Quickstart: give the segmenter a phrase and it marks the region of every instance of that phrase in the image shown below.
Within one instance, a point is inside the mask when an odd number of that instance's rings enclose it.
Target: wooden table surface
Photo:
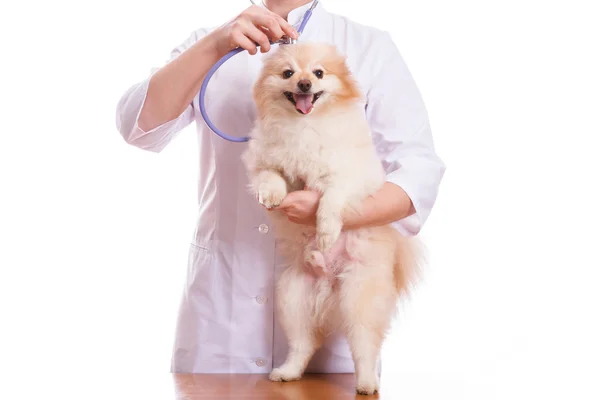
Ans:
[[[362,400],[379,399],[378,395],[365,396],[356,394],[355,389],[355,380],[353,374],[306,374],[301,380],[292,382],[269,382],[267,375],[256,375],[186,374],[174,374],[174,381],[177,400],[188,400],[205,399],[218,400],[227,399],[282,400],[344,400],[351,399]],[[386,389],[382,386],[382,392]]]

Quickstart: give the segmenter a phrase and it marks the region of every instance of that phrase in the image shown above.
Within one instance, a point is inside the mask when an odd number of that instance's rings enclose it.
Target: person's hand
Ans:
[[[273,209],[283,212],[288,218],[292,222],[299,224],[316,226],[316,217],[321,195],[319,192],[311,190],[303,190],[299,191],[293,191],[286,196],[279,206]]]
[[[226,24],[215,30],[212,34],[218,54],[222,56],[235,48],[242,47],[252,55],[257,54],[257,42],[260,46],[261,52],[265,53],[269,51],[271,46],[269,40],[276,41],[285,35],[294,39],[298,39],[298,33],[285,19],[263,7],[252,5],[235,18]]]

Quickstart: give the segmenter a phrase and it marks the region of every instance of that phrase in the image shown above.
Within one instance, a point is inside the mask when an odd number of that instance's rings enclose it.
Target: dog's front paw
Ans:
[[[305,254],[305,263],[312,268],[320,268],[324,270],[326,267],[325,259],[323,255],[320,251],[314,250],[310,250],[312,251],[306,251]]]
[[[276,382],[284,382],[296,380],[300,379],[302,374],[301,371],[293,370],[289,368],[281,367],[283,368],[277,368],[273,369],[269,376],[269,380]]]
[[[258,202],[267,208],[271,209],[280,205],[286,195],[286,189],[279,184],[273,184],[269,182],[264,182],[259,185],[258,192]]]
[[[322,252],[315,250],[307,251],[305,255],[305,265],[315,276],[319,277],[327,275],[327,269],[325,260],[324,256]]]
[[[340,237],[342,226],[341,220],[324,220],[319,222],[317,229],[317,235],[316,239],[318,250],[324,253],[328,251]]]

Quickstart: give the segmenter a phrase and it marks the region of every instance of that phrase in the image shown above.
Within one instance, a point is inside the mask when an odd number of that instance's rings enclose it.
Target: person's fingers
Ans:
[[[261,52],[265,53],[269,51],[271,46],[269,40],[269,39],[265,33],[255,26],[251,24],[247,24],[244,28],[243,33],[251,40],[258,44],[261,48]]]
[[[282,17],[276,14],[272,13],[278,21],[281,28],[287,36],[288,36],[294,39],[298,39],[298,33],[294,27]]]
[[[233,48],[238,47],[244,48],[247,52],[254,56],[257,52],[257,48],[256,43],[249,39],[245,34],[240,31],[234,31],[231,35]]]
[[[289,192],[284,198],[280,204],[277,208],[282,209],[286,209],[292,207],[297,202],[298,198],[297,196],[298,192]]]
[[[268,16],[260,16],[257,19],[259,28],[266,34],[274,41],[276,41],[282,37],[284,33],[278,22],[274,17]]]
[[[294,39],[298,39],[298,34],[294,27],[290,23],[280,16],[262,7],[252,7],[248,10],[249,12],[249,16],[254,19],[256,25],[261,25],[266,27],[270,29],[274,22],[285,34]],[[282,38],[279,35],[275,40]]]

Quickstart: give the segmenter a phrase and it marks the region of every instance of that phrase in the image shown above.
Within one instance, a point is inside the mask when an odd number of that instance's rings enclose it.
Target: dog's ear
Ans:
[[[341,57],[345,58],[345,56],[338,47],[338,46],[332,43],[329,43],[326,45],[330,54],[335,54]]]
[[[328,45],[328,51],[326,56],[323,61],[324,66],[326,70],[333,74],[339,79],[343,89],[338,94],[338,98],[341,100],[354,100],[362,97],[362,95],[359,84],[354,77],[347,61],[347,56],[343,53],[334,45]]]
[[[346,54],[342,52],[340,48],[337,45],[328,43],[326,45],[326,51],[329,57],[330,57],[338,62],[348,63],[347,62],[347,58]]]
[[[322,62],[326,69],[330,71],[339,77],[350,74],[350,71],[347,62],[347,57],[342,53],[338,49],[335,45],[328,45],[324,48],[324,57],[322,58]]]

